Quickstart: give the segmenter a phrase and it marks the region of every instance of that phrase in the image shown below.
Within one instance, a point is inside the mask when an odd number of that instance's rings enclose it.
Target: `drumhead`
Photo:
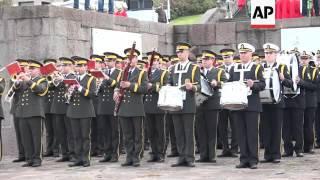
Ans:
[[[278,103],[281,99],[281,83],[279,78],[279,74],[278,71],[274,70],[272,72],[272,95],[275,102],[276,103]]]
[[[293,82],[293,90],[296,91],[298,87],[298,86],[295,80],[298,75],[299,77],[299,69],[298,62],[297,58],[295,54],[290,54],[289,57],[291,66],[290,71],[292,72],[290,72]]]

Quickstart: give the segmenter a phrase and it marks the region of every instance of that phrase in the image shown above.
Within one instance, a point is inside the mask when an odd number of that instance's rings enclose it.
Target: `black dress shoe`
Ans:
[[[238,158],[238,155],[235,153],[230,153],[230,157],[234,158]]]
[[[23,158],[19,158],[12,161],[14,163],[20,162],[24,162],[25,160],[24,156]]]
[[[66,162],[70,160],[69,157],[62,157],[62,158],[57,160],[56,162]]]
[[[32,166],[32,162],[28,162],[24,164],[23,163],[22,167],[31,167]]]
[[[316,142],[315,149],[320,149],[320,145],[317,143]]]
[[[74,163],[67,165],[70,167],[82,166],[83,164],[83,162],[79,161],[78,162],[74,162]]]
[[[296,156],[299,157],[304,157],[303,153],[296,153]]]
[[[152,158],[146,161],[149,162],[157,162],[159,158],[155,157]]]
[[[49,157],[53,156],[53,152],[47,152],[42,156],[45,157]]]
[[[109,162],[111,159],[111,157],[105,157],[101,160],[99,160],[99,162],[104,163],[105,162]]]
[[[271,162],[276,164],[281,162],[281,160],[279,159],[275,159]]]
[[[260,163],[269,163],[273,162],[273,159],[263,159],[265,160],[261,160]]]
[[[131,162],[126,161],[126,162],[122,164],[120,165],[124,167],[127,166],[132,166],[133,163]]]
[[[140,162],[133,162],[132,165],[134,167],[139,167],[140,166]]]
[[[195,167],[195,166],[194,162],[186,162],[185,165],[187,167]]]
[[[186,164],[186,162],[178,162],[176,163],[171,165],[171,167],[176,167],[185,166]]]
[[[293,155],[294,154],[289,154],[285,153],[281,155],[283,156],[281,157],[292,157]]]
[[[71,159],[68,161],[72,162],[76,162],[77,161],[75,157],[68,158]]]
[[[248,165],[244,163],[240,163],[239,165],[236,165],[236,168],[247,168],[248,166]]]
[[[112,157],[110,161],[110,162],[115,163],[113,162],[118,162],[118,157]]]
[[[311,150],[305,150],[304,153],[311,154],[315,154],[315,150],[314,152],[311,148]]]
[[[208,159],[208,161],[206,162],[210,163],[214,163],[218,162],[214,159]]]
[[[208,159],[204,158],[199,158],[201,159],[196,160],[196,162],[203,163],[204,162],[208,162]]]
[[[173,153],[166,156],[170,158],[173,157],[178,157],[180,155],[177,153]]]
[[[40,167],[41,165],[41,161],[36,161],[38,162],[33,162],[32,165],[32,167]]]
[[[83,162],[83,165],[81,166],[85,167],[89,167],[90,166],[90,162],[88,161]]]
[[[251,164],[249,165],[250,169],[257,169],[258,168],[256,163]]]
[[[227,153],[223,153],[217,156],[218,157],[229,157],[229,154]]]
[[[55,153],[54,152],[53,157],[59,157],[59,153]]]

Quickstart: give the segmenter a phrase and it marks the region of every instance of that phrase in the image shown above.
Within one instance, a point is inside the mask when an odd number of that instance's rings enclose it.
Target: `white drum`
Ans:
[[[183,109],[183,101],[185,93],[177,86],[162,86],[159,92],[158,105],[159,108],[166,111],[179,111]]]
[[[233,81],[235,82],[228,82],[223,84],[222,87],[221,92],[220,105],[225,109],[234,110],[238,110],[245,109],[248,105],[248,97],[247,99],[248,93],[248,89],[246,85],[242,82],[238,81]]]
[[[284,95],[297,95],[301,92],[300,91],[296,82],[296,77],[300,76],[299,75],[299,63],[297,58],[295,54],[291,54],[283,53],[277,57],[277,62],[283,64],[285,64],[288,68],[289,72],[293,82],[293,88],[290,88],[284,87],[283,92]]]
[[[261,90],[259,94],[261,102],[261,103],[266,104],[276,104],[280,102],[281,98],[281,85],[278,72],[275,68],[265,68],[263,73],[264,75],[266,86],[264,90],[262,92]]]

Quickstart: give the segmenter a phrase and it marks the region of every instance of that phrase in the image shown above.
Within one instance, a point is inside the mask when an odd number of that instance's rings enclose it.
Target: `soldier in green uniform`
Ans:
[[[219,136],[220,141],[222,145],[222,153],[217,157],[237,157],[238,147],[237,139],[236,134],[236,129],[234,120],[232,116],[231,115],[231,111],[226,109],[222,109],[219,114],[218,130]],[[234,62],[234,58],[235,50],[227,48],[226,49],[222,49],[221,48],[220,53],[222,56],[223,60],[223,64],[218,68],[221,68],[225,70],[227,78],[229,77],[229,73],[231,69],[231,67],[235,64]],[[231,143],[229,146],[229,142],[228,133],[229,131],[231,131]]]
[[[224,70],[219,68],[213,67],[213,62],[214,64],[216,54],[213,52],[205,49],[202,53],[202,65],[203,69],[202,72],[202,77],[207,80],[208,86],[212,88],[213,95],[211,96],[205,101],[200,105],[199,112],[199,117],[197,123],[198,134],[200,149],[200,159],[196,162],[216,162],[215,158],[216,156],[216,147],[217,131],[218,115],[220,108],[221,110],[220,103],[220,94],[219,90],[222,84],[227,81],[226,75]]]
[[[45,117],[45,109],[44,102],[45,96],[48,90],[48,84],[46,78],[40,76],[40,67],[43,65],[39,62],[34,60],[29,60],[29,65],[26,73],[21,73],[18,77],[19,80],[14,83],[14,89],[22,92],[21,97],[19,100],[18,105],[16,109],[16,117],[21,119],[19,123],[21,133],[22,141],[26,156],[27,163],[22,166],[26,167],[29,166],[36,167],[41,166],[42,158],[42,145],[41,141],[42,129],[42,122]]]
[[[67,91],[66,84],[62,81],[65,79],[75,79],[76,77],[73,71],[74,62],[72,59],[65,57],[60,57],[59,60],[62,67],[61,72],[62,76],[58,76],[54,81],[59,81],[55,83],[58,84],[54,91],[54,95],[52,103],[50,112],[53,114],[55,123],[56,123],[58,144],[60,145],[62,157],[61,159],[57,160],[57,162],[75,161],[74,154],[74,141],[72,136],[72,132],[70,120],[66,116],[67,107],[66,100],[64,95]]]
[[[98,119],[96,118],[92,118],[91,125],[91,156],[101,156],[102,154],[103,149],[102,148],[102,144],[101,140],[103,138],[99,136],[98,129]],[[104,62],[104,56],[94,54],[90,56],[91,61],[95,61],[95,70],[102,70],[102,69]],[[96,94],[93,98],[93,102],[95,110],[96,115],[97,114],[98,104],[98,92],[96,92]],[[97,84],[97,88],[99,85],[100,87],[101,81],[100,79],[96,79]]]
[[[159,91],[161,87],[167,83],[168,71],[160,69],[160,63],[159,61],[161,57],[160,53],[155,52],[153,63],[151,68],[151,72],[149,76],[148,92],[145,96],[144,100],[144,106],[146,114],[146,118],[148,133],[150,141],[151,147],[151,159],[147,162],[164,162],[165,156],[165,126],[164,111],[158,108],[157,104],[159,96]],[[148,52],[147,54],[149,58],[150,63],[152,52]]]
[[[114,88],[116,87],[120,80],[121,74],[121,70],[115,67],[115,63],[118,55],[114,53],[109,52],[105,52],[104,55],[105,62],[107,63],[107,68],[105,72],[105,77],[102,81],[100,86],[98,90],[98,107],[97,111],[98,125],[98,131],[100,136],[102,136],[104,147],[104,158],[98,162],[118,162],[119,154],[119,144],[120,140],[119,133],[119,125],[118,118],[114,116],[115,103],[113,99]]]
[[[56,136],[57,136],[56,128],[55,125],[56,123],[54,122],[53,115],[50,111],[52,103],[53,98],[54,96],[55,86],[50,78],[51,78],[55,75],[50,75],[48,80],[48,84],[49,88],[47,93],[45,97],[45,117],[44,122],[46,130],[46,151],[43,156],[46,157],[54,156],[57,157],[59,156],[59,149]],[[57,66],[57,60],[53,59],[45,59],[43,62],[44,65],[51,63],[52,63]]]
[[[169,139],[170,141],[171,149],[171,153],[166,157],[178,157],[179,154],[178,153],[176,141],[176,139],[173,122],[171,113],[169,112],[167,112],[165,116],[166,122],[166,139],[167,137],[166,144],[166,150],[169,143]],[[170,66],[168,66],[169,76],[172,68],[178,61],[179,63],[179,57],[178,59],[177,55],[173,55],[171,56],[170,57]]]
[[[134,56],[129,65],[130,67],[128,74],[128,81],[121,81],[118,86],[125,89],[123,98],[120,105],[118,115],[121,125],[123,131],[124,139],[124,143],[127,155],[126,160],[121,166],[133,166],[135,167],[140,166],[140,156],[143,146],[143,118],[145,114],[143,102],[143,94],[147,93],[147,76],[146,72],[138,68],[137,67],[138,57],[141,53],[135,49]],[[114,94],[114,99],[117,103],[119,100],[119,89],[117,88]],[[130,47],[123,52],[128,56],[130,55]]]
[[[70,104],[68,106],[66,114],[69,119],[70,117],[72,131],[75,142],[75,149],[76,161],[72,164],[68,165],[71,167],[76,166],[81,166],[86,167],[90,166],[90,145],[91,141],[90,136],[91,124],[92,118],[96,117],[92,99],[95,95],[96,89],[96,79],[92,76],[87,73],[87,64],[88,60],[84,58],[80,57],[76,57],[75,60],[76,65],[75,69],[78,74],[77,79],[79,83],[78,85],[72,85],[69,87],[69,91],[71,94]]]
[[[173,86],[184,86],[182,87],[185,97],[183,103],[183,109],[180,111],[172,112],[172,116],[175,132],[176,137],[179,156],[177,163],[172,165],[172,167],[181,166],[194,167],[194,161],[195,157],[194,150],[194,125],[196,109],[195,98],[195,92],[200,91],[200,69],[197,65],[190,62],[189,59],[189,52],[191,45],[184,43],[178,43],[176,49],[177,56],[181,60],[176,64],[175,64],[171,70],[171,74],[169,80],[169,84]]]
[[[23,92],[19,91],[15,90],[15,92],[12,98],[11,103],[10,114],[14,115],[13,116],[13,119],[16,136],[16,139],[18,151],[18,158],[12,161],[15,163],[16,162],[21,162],[25,161],[25,151],[22,142],[21,132],[19,127],[19,123],[21,119],[16,117],[16,109],[18,105],[19,99],[22,93]],[[25,71],[28,67],[28,61],[23,59],[17,59],[16,62],[18,62],[21,68],[22,67]],[[13,87],[13,77],[11,77],[10,86],[11,87]]]

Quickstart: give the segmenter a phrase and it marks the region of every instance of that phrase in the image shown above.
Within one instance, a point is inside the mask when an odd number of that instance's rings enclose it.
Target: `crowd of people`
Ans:
[[[140,60],[140,52],[134,46],[124,50],[125,57],[113,52],[106,52],[102,55],[95,54],[87,58],[77,56],[46,59],[42,62],[26,59],[15,60],[23,70],[12,76],[9,90],[4,99],[11,99],[11,111],[15,127],[18,152],[18,158],[12,162],[25,162],[24,167],[40,167],[44,157],[61,157],[57,162],[72,162],[69,167],[80,166],[87,167],[91,165],[91,156],[99,156],[101,163],[118,162],[120,154],[126,154],[125,162],[120,165],[138,167],[142,158],[146,156],[144,150],[151,146],[149,162],[165,162],[167,157],[177,157],[177,162],[171,166],[195,167],[195,163],[217,163],[217,157],[230,157],[237,158],[240,153],[240,163],[235,167],[256,169],[259,162],[270,163],[280,163],[282,157],[291,157],[295,153],[297,157],[303,157],[304,153],[313,154],[315,147],[319,147],[320,134],[319,121],[319,73],[320,51],[314,54],[295,49],[284,54],[292,58],[287,61],[279,61],[280,48],[276,44],[269,43],[263,44],[264,58],[254,58],[255,47],[247,43],[239,43],[237,50],[229,48],[221,49],[218,54],[208,49],[201,52],[196,61],[190,61],[190,44],[183,42],[176,45],[176,54],[170,56],[154,51],[146,53]],[[164,106],[162,102],[166,88],[172,88],[169,93],[179,93],[174,98],[166,100]],[[41,138],[43,131],[42,123],[46,124],[46,149],[43,154]],[[44,76],[40,68],[54,64],[55,70]],[[265,147],[263,160],[259,160],[259,141]],[[0,92],[4,92],[4,78],[0,78]],[[222,151],[221,155],[216,154],[216,145],[221,145]],[[181,100],[182,105],[178,107],[169,104],[175,103]],[[200,158],[195,161],[195,150],[200,154]],[[225,87],[238,90],[231,94]],[[276,82],[280,83],[278,94],[275,89]],[[204,95],[205,99],[199,103],[197,98]],[[282,154],[281,140],[283,140],[284,153]],[[167,154],[170,141],[171,153]],[[0,118],[6,118],[0,112]],[[237,102],[244,98],[245,102]],[[209,96],[205,89],[210,91]],[[233,98],[236,94],[239,98]]]

